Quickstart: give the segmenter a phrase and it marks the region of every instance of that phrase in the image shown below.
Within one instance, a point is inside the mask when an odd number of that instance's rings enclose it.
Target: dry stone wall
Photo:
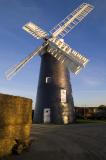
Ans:
[[[30,138],[30,134],[32,122],[32,100],[30,99],[25,98],[21,97],[8,95],[2,94],[0,94],[0,156],[3,156],[8,154],[11,153],[12,149],[13,148],[17,141],[21,141],[26,144],[29,143]]]

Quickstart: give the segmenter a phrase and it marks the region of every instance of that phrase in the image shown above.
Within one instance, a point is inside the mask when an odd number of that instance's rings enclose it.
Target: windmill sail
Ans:
[[[26,32],[30,33],[30,34],[38,39],[40,39],[44,38],[48,35],[45,31],[35,24],[31,22],[30,22],[26,24],[22,27]]]
[[[63,20],[50,31],[50,33],[51,33],[53,37],[63,38],[68,32],[69,34],[69,30],[70,31],[80,22],[86,17],[88,13],[90,13],[93,9],[94,7],[92,5],[85,3],[83,3],[83,4],[79,6],[79,7],[70,14]]]
[[[70,47],[69,46],[69,45],[64,42],[63,42],[56,38],[52,38],[48,40],[50,41],[49,44],[48,49],[47,49],[50,54],[62,63],[64,63],[73,73],[77,74],[81,69],[85,67],[85,66],[88,62],[89,60],[85,57],[81,55],[81,54]]]
[[[7,79],[11,79],[14,75],[22,69],[34,56],[41,53],[44,49],[47,44],[45,42],[45,44],[36,49],[33,53],[29,54],[26,58],[16,65],[8,70],[6,73],[6,77]]]
[[[73,60],[69,58],[65,55],[64,55],[60,52],[53,48],[49,47],[48,47],[47,51],[55,58],[62,64],[67,65],[65,66],[69,68],[69,71],[70,69],[72,73],[78,74],[78,72],[84,67],[81,66],[77,63],[73,62]]]

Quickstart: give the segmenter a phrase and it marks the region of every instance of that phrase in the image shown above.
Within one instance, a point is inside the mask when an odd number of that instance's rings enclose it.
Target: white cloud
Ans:
[[[86,83],[91,86],[97,86],[101,84],[102,83],[98,80],[91,78],[87,78],[86,80],[85,78],[85,83]]]

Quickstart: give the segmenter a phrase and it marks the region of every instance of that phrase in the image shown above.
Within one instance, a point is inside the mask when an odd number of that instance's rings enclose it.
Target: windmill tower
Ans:
[[[88,59],[83,56],[78,52],[71,48],[68,44],[64,42],[63,38],[80,22],[84,19],[88,13],[92,11],[94,7],[92,5],[85,3],[83,3],[56,26],[50,31],[50,35],[35,24],[31,22],[28,23],[23,26],[23,29],[38,39],[43,39],[44,43],[39,47],[32,53],[18,64],[14,67],[7,71],[6,75],[9,80],[12,76],[13,76],[27,64],[34,56],[39,55],[41,56],[41,64],[39,80],[38,87],[36,102],[36,106],[34,116],[34,122],[39,123],[49,123],[66,124],[74,122],[75,118],[74,108],[74,104],[72,94],[72,90],[70,80],[70,76],[69,71],[74,72],[72,73],[78,74],[81,69],[84,68],[88,61]]]

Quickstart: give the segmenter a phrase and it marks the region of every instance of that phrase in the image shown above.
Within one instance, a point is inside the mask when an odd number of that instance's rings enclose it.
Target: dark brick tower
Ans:
[[[36,105],[34,115],[34,122],[37,123],[43,123],[44,121],[44,109],[46,109],[46,108],[50,109],[50,123],[62,124],[67,123],[72,123],[75,121],[74,106],[72,94],[72,90],[70,82],[70,75],[68,69],[62,64],[52,56],[48,53],[41,55],[41,64],[39,80],[37,94],[36,101]]]

